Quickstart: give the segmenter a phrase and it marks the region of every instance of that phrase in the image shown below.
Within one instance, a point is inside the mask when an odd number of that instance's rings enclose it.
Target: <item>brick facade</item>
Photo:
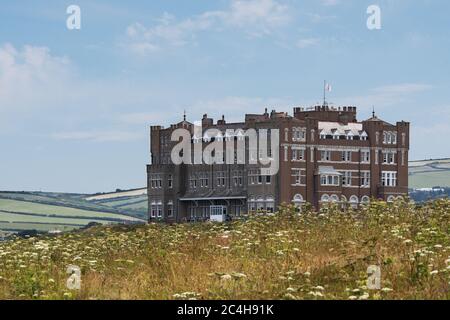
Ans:
[[[189,130],[194,137],[195,144],[194,125],[185,120],[166,129],[160,126],[151,126],[151,165],[147,166],[148,180],[148,200],[150,220],[163,220],[167,222],[178,222],[207,219],[212,205],[224,206],[230,216],[238,216],[249,211],[261,210],[274,211],[281,203],[293,204],[299,207],[309,202],[317,209],[330,202],[356,207],[375,198],[389,201],[408,194],[408,183],[409,123],[402,121],[392,125],[375,116],[365,121],[357,122],[355,107],[334,108],[327,106],[318,106],[313,108],[294,108],[293,116],[275,111],[258,114],[247,114],[243,123],[226,123],[224,117],[216,123],[205,114],[202,120],[203,131],[213,128],[221,131],[224,137],[226,129],[279,129],[279,172],[273,176],[261,176],[259,165],[225,164],[173,165],[170,158],[171,150],[178,142],[171,142],[171,134],[175,129],[182,128]],[[204,149],[211,141],[197,137]],[[246,153],[251,148],[246,140]]]

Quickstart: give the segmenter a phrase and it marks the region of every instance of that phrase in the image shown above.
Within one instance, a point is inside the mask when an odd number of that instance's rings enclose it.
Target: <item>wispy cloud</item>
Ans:
[[[48,92],[51,91],[53,96],[62,96],[61,88],[71,75],[71,65],[70,60],[66,57],[60,57],[51,55],[50,50],[46,47],[37,47],[27,45],[20,49],[16,48],[10,44],[4,44],[0,49],[0,110],[13,108],[17,110],[28,109],[38,105],[47,105],[49,97]]]
[[[129,26],[126,33],[127,37],[126,42],[120,45],[139,55],[144,55],[151,54],[168,46],[174,47],[183,46],[193,41],[200,32],[213,29],[219,30],[225,28],[234,28],[242,30],[248,35],[252,37],[259,37],[270,35],[274,29],[287,24],[291,18],[287,6],[282,4],[275,0],[233,0],[227,10],[207,11],[198,15],[178,21],[173,15],[165,12],[156,25],[146,27],[140,23],[135,23]]]
[[[380,108],[396,106],[411,99],[413,95],[427,91],[433,88],[432,85],[420,83],[405,83],[401,84],[398,84],[382,86],[371,89],[367,95],[361,96],[353,96],[342,99],[342,104],[356,105],[367,109],[373,106]]]
[[[322,0],[322,4],[325,6],[335,6],[339,4],[340,2],[340,0]]]
[[[318,45],[320,43],[320,39],[318,38],[305,38],[307,39],[302,39],[298,40],[296,44],[297,48],[303,49],[309,47]]]

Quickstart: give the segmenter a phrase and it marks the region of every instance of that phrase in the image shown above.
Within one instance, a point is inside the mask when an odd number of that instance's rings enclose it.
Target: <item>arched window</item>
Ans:
[[[330,201],[330,197],[326,194],[324,194],[323,196],[322,194],[321,201],[321,202],[328,203]]]
[[[332,203],[338,203],[339,201],[339,197],[336,195],[332,195],[331,198],[330,197]]]
[[[157,204],[157,217],[160,218],[162,217],[162,213],[163,207],[162,201],[158,201]]]
[[[294,197],[292,202],[295,203],[300,203],[304,202],[303,197],[301,194],[296,194]]]
[[[395,197],[392,195],[390,196],[388,196],[387,201],[389,203],[393,203],[395,201]]]
[[[275,208],[275,201],[273,197],[270,196],[266,198],[266,211],[272,213],[276,210],[274,210]]]
[[[358,206],[359,201],[357,196],[354,195],[350,197],[350,204],[352,208],[357,208]]]
[[[367,196],[363,196],[361,200],[361,203],[365,204],[369,204],[370,202],[370,198]]]
[[[303,196],[300,194],[296,194],[293,198],[292,202],[294,206],[299,210],[297,211],[301,211],[303,205],[305,201],[304,200]]]
[[[264,210],[265,208],[265,201],[263,197],[258,197],[256,200],[256,208],[259,212],[259,210]]]
[[[252,196],[248,198],[248,208],[249,212],[253,212],[256,211],[256,202],[254,197]]]

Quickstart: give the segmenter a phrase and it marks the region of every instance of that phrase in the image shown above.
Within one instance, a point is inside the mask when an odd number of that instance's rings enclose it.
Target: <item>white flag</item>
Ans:
[[[331,92],[332,90],[332,88],[330,84],[328,83],[326,83],[325,88],[325,89],[327,92]]]

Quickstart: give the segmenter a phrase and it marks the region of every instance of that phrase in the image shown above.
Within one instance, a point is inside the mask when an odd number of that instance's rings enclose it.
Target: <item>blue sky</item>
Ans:
[[[450,2],[442,0],[383,0],[377,1],[351,0],[250,0],[142,1],[58,0],[22,1],[2,0],[0,15],[0,190],[36,190],[78,192],[93,192],[145,186],[145,166],[149,161],[148,127],[152,124],[167,125],[179,121],[185,109],[190,121],[197,120],[206,112],[216,118],[225,113],[227,120],[240,120],[246,112],[262,112],[265,107],[291,112],[294,106],[310,106],[321,100],[324,78],[334,87],[329,100],[336,105],[357,105],[360,119],[369,118],[373,104],[379,116],[388,121],[406,120],[412,122],[412,159],[450,157],[448,137],[450,133],[450,23],[448,19]],[[80,5],[82,29],[69,31],[66,27],[66,8],[72,4]],[[367,6],[377,4],[381,7],[382,30],[371,30],[366,28]]]

